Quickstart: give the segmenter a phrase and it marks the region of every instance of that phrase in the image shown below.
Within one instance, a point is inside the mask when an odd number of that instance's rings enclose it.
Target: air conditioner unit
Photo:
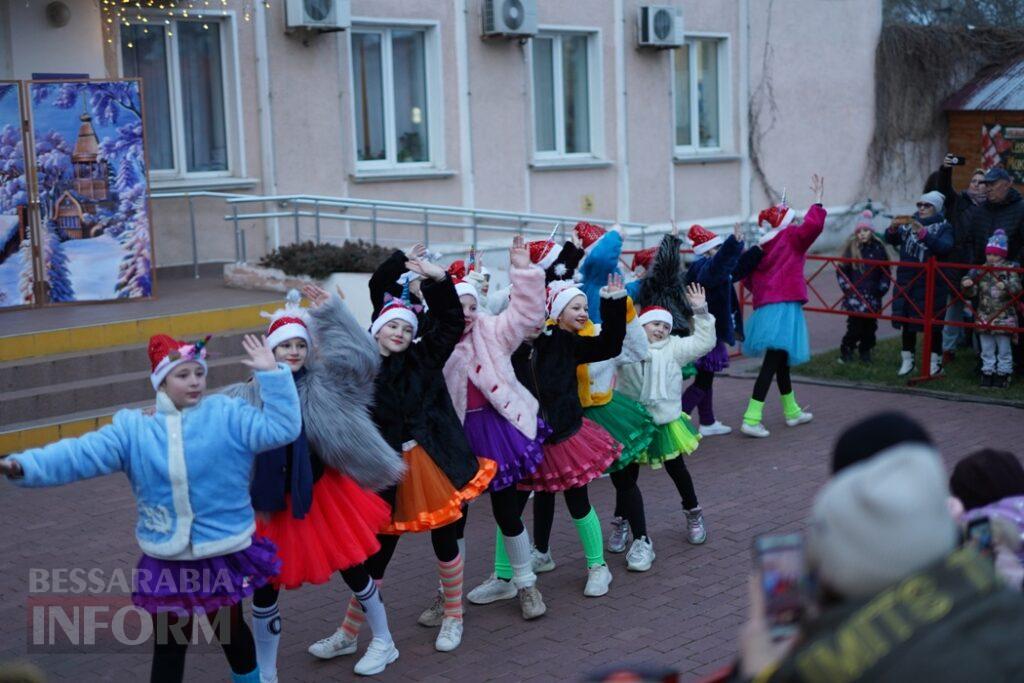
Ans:
[[[351,27],[351,0],[286,0],[285,8],[286,14],[286,26],[287,30],[303,29],[315,31],[339,31]]]
[[[685,39],[682,9],[674,6],[657,5],[639,6],[638,13],[638,45],[642,47],[673,48],[683,46]]]
[[[538,28],[536,0],[483,0],[483,36],[526,37],[536,35]]]

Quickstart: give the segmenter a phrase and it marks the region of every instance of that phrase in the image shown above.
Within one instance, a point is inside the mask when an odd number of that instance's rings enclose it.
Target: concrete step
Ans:
[[[0,429],[4,429],[23,421],[58,417],[74,412],[97,410],[109,408],[112,413],[126,404],[152,399],[154,392],[150,382],[148,369],[47,385],[30,389],[0,393]],[[212,389],[243,380],[251,375],[251,371],[241,363],[241,356],[230,356],[208,360],[209,370],[208,387]]]
[[[72,352],[0,363],[0,397],[11,392],[23,392],[68,383],[104,378],[130,371],[140,371],[149,367],[150,362],[145,344],[132,344],[101,349]],[[241,348],[241,339],[247,332],[260,330],[226,331],[213,336],[209,343],[209,355],[211,359],[237,355]],[[2,417],[7,405],[0,403],[0,424],[4,424]]]

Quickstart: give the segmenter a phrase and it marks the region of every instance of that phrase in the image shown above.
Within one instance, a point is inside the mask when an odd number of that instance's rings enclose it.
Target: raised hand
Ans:
[[[743,231],[741,222],[736,222],[733,227],[733,234],[734,238],[738,241],[743,241]]]
[[[258,338],[254,335],[246,334],[242,341],[243,348],[249,357],[241,362],[252,370],[261,371],[271,371],[277,368],[277,364],[273,352],[268,345],[265,335]]]
[[[705,289],[699,283],[693,283],[686,287],[686,296],[691,308],[696,309],[705,305],[706,301]]]
[[[8,458],[0,458],[0,474],[10,479],[15,479],[23,477],[23,471],[20,465],[15,461]]]
[[[408,259],[421,259],[425,257],[428,251],[423,243],[417,243],[405,251],[405,253]]]
[[[317,308],[323,305],[329,300],[330,296],[326,290],[319,286],[312,284],[303,285],[301,292],[304,297],[311,302],[313,308]]]
[[[411,258],[406,263],[406,268],[410,271],[429,278],[439,281],[443,280],[447,274],[443,268],[431,262],[417,258]]]
[[[525,240],[522,235],[516,235],[513,239],[512,245],[509,251],[510,264],[516,268],[528,268],[531,264],[529,252],[526,246]]]
[[[824,177],[817,174],[812,175],[810,190],[811,189],[814,195],[816,204],[821,204],[823,200],[824,186]]]
[[[678,239],[680,235],[680,230],[677,223],[673,220],[670,221],[672,227],[671,234],[673,237]]]
[[[606,288],[607,293],[614,294],[624,290],[623,276],[617,273],[609,273]]]
[[[343,301],[346,299],[345,293],[340,285],[337,285],[335,289],[340,299]]]

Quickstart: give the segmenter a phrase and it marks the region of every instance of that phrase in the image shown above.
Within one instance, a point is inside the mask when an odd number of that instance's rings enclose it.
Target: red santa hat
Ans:
[[[308,346],[312,344],[308,326],[309,320],[306,310],[300,306],[300,296],[297,290],[293,289],[288,292],[284,308],[279,309],[272,313],[261,312],[261,316],[271,320],[267,332],[267,338],[268,346],[272,349],[284,342],[294,338],[304,339]]]
[[[641,266],[646,269],[650,269],[652,263],[657,252],[658,247],[653,247],[638,251],[634,255],[631,264],[631,270],[635,271]]]
[[[758,220],[760,226],[772,229],[779,229],[787,227],[794,219],[796,215],[792,208],[783,203],[782,203],[763,210],[759,213]]]
[[[529,242],[527,246],[529,250],[531,262],[545,270],[552,266],[561,254],[563,247],[551,240],[538,240]]]
[[[688,231],[688,237],[693,247],[694,254],[699,256],[704,254],[714,248],[720,246],[723,242],[723,238],[698,224],[693,224]]]
[[[463,280],[467,273],[466,265],[464,260],[460,259],[452,262],[447,269],[447,273],[451,276],[453,280]]]
[[[460,297],[464,295],[472,296],[479,306],[479,293],[474,285],[460,279],[453,279],[457,295]]]
[[[400,320],[409,324],[412,328],[412,334],[415,339],[418,329],[418,319],[416,311],[402,300],[395,298],[390,298],[390,295],[385,295],[386,302],[377,318],[373,322],[370,329],[371,336],[375,337],[386,324],[393,320]]]
[[[665,308],[657,306],[647,306],[642,309],[638,318],[641,325],[645,325],[654,322],[661,322],[666,324],[671,328],[673,324],[672,314]]]
[[[556,320],[560,315],[568,304],[577,296],[585,296],[584,292],[570,282],[562,280],[555,280],[548,286],[546,299],[548,315],[550,319]]]
[[[582,221],[573,228],[576,234],[582,242],[584,251],[589,251],[595,243],[603,237],[607,232],[605,229],[597,225]]]
[[[179,366],[187,362],[195,362],[199,364],[206,370],[207,366],[206,358],[207,352],[206,345],[210,337],[208,336],[203,340],[193,343],[176,340],[167,335],[159,334],[150,338],[147,351],[151,362],[151,382],[154,389],[158,391],[160,386],[169,373]]]

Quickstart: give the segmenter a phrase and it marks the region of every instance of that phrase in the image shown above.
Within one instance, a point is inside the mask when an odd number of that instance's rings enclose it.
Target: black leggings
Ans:
[[[551,532],[553,527],[556,493],[538,491],[534,493],[534,544],[538,551],[544,553],[548,552]],[[582,519],[587,516],[592,508],[588,496],[587,485],[565,490],[563,494],[571,516],[575,520]],[[521,497],[521,510],[525,508],[526,501],[529,493]]]
[[[436,558],[441,562],[450,562],[456,558],[459,553],[456,524],[454,522],[445,526],[431,530],[431,539]],[[370,577],[378,581],[383,579],[386,569],[392,558],[398,543],[400,535],[379,534],[378,539],[381,544],[381,549],[365,562],[365,567]]]
[[[784,395],[792,392],[788,355],[786,351],[775,349],[767,349],[765,356],[753,389],[753,399],[761,402],[765,401],[773,376],[776,378],[780,394]]]
[[[647,535],[645,512],[642,494],[637,484],[640,467],[638,463],[632,463],[624,468],[609,474],[616,491],[615,516],[627,519],[635,540]]]
[[[338,571],[345,583],[352,592],[356,593],[365,590],[371,579],[365,564]],[[267,608],[272,606],[277,602],[280,590],[269,583],[256,590],[253,595],[253,606],[261,608]]]
[[[699,503],[695,491],[692,478],[687,468],[684,460],[684,456],[681,455],[664,462],[663,467],[672,480],[680,496],[683,508],[687,510],[691,510],[699,506]]]
[[[705,391],[711,389],[714,381],[715,373],[707,370],[697,369],[697,373],[692,384]]]
[[[902,330],[902,351],[915,352],[916,348],[917,331],[911,330],[904,327]],[[931,352],[939,354],[942,352],[942,340],[941,336],[942,330],[941,326],[933,325],[931,329]]]
[[[162,613],[154,617],[155,638],[150,681],[154,683],[179,683],[183,680],[186,652],[193,635],[194,618],[190,615],[177,616],[169,613]],[[233,673],[244,674],[252,672],[257,667],[255,647],[251,632],[243,617],[241,602],[229,607],[221,608],[210,622],[227,659]]]

